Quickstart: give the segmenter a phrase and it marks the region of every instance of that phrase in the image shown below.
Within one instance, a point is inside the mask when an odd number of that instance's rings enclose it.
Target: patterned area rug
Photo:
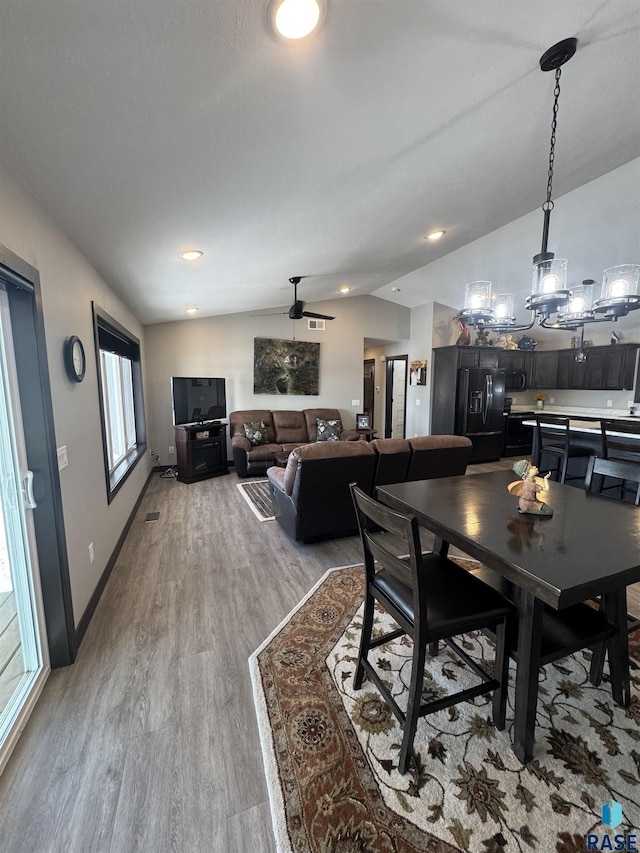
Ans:
[[[236,484],[239,490],[253,512],[260,521],[269,521],[274,520],[273,510],[269,486],[267,481],[257,481],[255,482],[242,483]]]
[[[635,832],[640,825],[640,644],[637,633],[632,642],[633,704],[626,710],[613,705],[607,680],[597,689],[588,682],[589,652],[581,653],[547,666],[541,675],[534,759],[524,768],[511,750],[515,668],[511,667],[507,729],[500,733],[492,726],[489,699],[481,697],[419,720],[415,743],[416,757],[405,777],[396,770],[402,730],[369,680],[355,693],[351,685],[358,651],[363,595],[362,567],[332,569],[251,657],[250,665],[278,851],[388,852],[444,851],[552,851],[581,853],[587,849],[586,835],[593,832],[601,839],[610,828],[601,823],[601,805],[614,800],[622,805],[623,822],[614,832]],[[410,667],[410,640],[403,638],[375,649],[379,669],[389,681],[401,706]],[[467,677],[464,665],[442,650],[437,658],[428,658],[425,691],[435,697]],[[470,634],[465,637],[465,649],[478,659],[493,659],[491,644],[483,635]],[[388,616],[378,612],[379,628]]]

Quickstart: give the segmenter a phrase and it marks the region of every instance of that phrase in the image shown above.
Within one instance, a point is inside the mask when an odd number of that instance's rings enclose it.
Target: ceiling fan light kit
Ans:
[[[514,308],[515,295],[511,293],[492,294],[492,284],[488,281],[472,281],[465,286],[465,304],[459,315],[461,321],[480,330],[490,329],[500,333],[508,331],[527,331],[536,321],[545,328],[573,331],[584,328],[584,324],[607,321],[614,322],[640,306],[640,264],[625,264],[604,270],[600,299],[594,299],[595,280],[585,279],[580,286],[568,286],[568,265],[566,259],[558,259],[548,249],[550,217],[553,209],[552,193],[561,69],[575,54],[578,44],[577,38],[567,38],[549,48],[540,59],[540,67],[543,72],[554,71],[555,81],[546,198],[542,208],[544,214],[541,250],[533,259],[531,294],[525,299],[525,307],[532,312],[532,320],[526,325],[517,325]]]

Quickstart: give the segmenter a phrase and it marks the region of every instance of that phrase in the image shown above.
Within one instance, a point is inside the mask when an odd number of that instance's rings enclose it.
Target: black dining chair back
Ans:
[[[636,484],[634,504],[640,507],[640,458],[636,461],[609,458],[593,457],[589,460],[585,480],[585,491],[601,493],[602,487],[602,479],[607,478],[614,478],[620,482],[621,493],[618,495],[619,499],[623,499],[625,483],[630,482]]]
[[[354,678],[354,690],[359,689],[366,673],[404,729],[399,756],[399,770],[404,775],[409,765],[418,718],[487,693],[493,693],[492,711],[494,723],[499,730],[505,727],[508,662],[505,647],[506,620],[515,618],[515,608],[499,594],[450,560],[435,553],[422,553],[418,523],[415,517],[395,512],[367,495],[352,482],[351,487],[362,544],[366,585],[364,613],[359,655]],[[480,683],[432,701],[422,703],[422,692],[427,646],[443,641],[482,679]],[[385,681],[380,677],[375,663],[369,660],[369,651],[404,634],[413,638],[412,664],[406,712],[401,709]],[[488,672],[469,656],[452,638],[467,632],[489,628],[496,634],[495,671]],[[373,638],[375,601],[391,616],[400,628]]]
[[[601,494],[603,478],[615,478],[620,482],[622,491],[617,498],[624,499],[624,487],[627,482],[635,482],[637,486],[634,502],[636,506],[640,506],[640,461],[633,461],[620,459],[592,457],[588,464],[585,482],[585,487],[588,492]],[[590,679],[596,686],[602,679],[606,649],[602,646],[595,647],[591,664]],[[640,629],[640,619],[628,614],[627,619],[627,625],[629,633]]]
[[[571,440],[570,423],[569,417],[549,414],[537,415],[536,416],[536,453],[534,461],[534,465],[542,472],[545,457],[551,457],[557,459],[557,466],[550,471],[557,474],[557,479],[561,484],[571,479],[583,479],[583,475],[579,476],[569,476],[568,471],[569,460],[578,457],[587,458],[591,456],[591,451],[587,448],[575,445]]]
[[[602,444],[601,457],[606,460],[619,460],[631,463],[640,469],[640,420],[629,421],[604,419],[600,421]],[[635,505],[640,504],[640,483],[636,475],[625,476],[612,474],[611,477],[617,477],[619,483],[605,488],[617,488],[620,498],[623,498],[627,489],[627,480],[635,484]],[[602,479],[599,484],[602,490]]]

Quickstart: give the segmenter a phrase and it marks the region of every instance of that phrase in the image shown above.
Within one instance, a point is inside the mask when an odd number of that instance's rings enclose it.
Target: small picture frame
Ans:
[[[371,416],[367,413],[356,414],[356,428],[366,430],[371,429]]]
[[[427,364],[426,360],[416,360],[410,362],[410,385],[416,386],[417,385],[427,385]]]

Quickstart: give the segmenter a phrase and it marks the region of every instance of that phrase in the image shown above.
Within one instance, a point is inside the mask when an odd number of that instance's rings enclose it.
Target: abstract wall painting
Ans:
[[[262,338],[254,338],[254,394],[304,395],[319,395],[319,370],[320,344],[316,343]]]

